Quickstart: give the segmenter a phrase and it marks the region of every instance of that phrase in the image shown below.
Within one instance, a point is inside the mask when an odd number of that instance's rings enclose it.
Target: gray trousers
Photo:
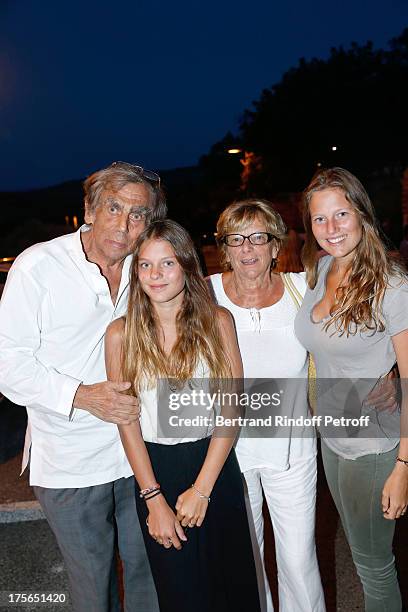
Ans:
[[[395,527],[395,520],[384,519],[381,504],[382,491],[385,481],[394,467],[397,449],[381,454],[369,454],[353,460],[345,459],[336,454],[322,441],[322,455],[327,481],[342,522],[346,537],[351,549],[352,557],[363,586],[366,612],[401,612],[401,597],[398,583],[392,546]]]
[[[135,504],[135,481],[133,477],[119,479],[105,484],[83,488],[54,489],[39,487],[32,487],[55,536],[64,559],[69,577],[72,602],[75,612],[115,612],[121,610],[117,583],[115,546],[116,542],[123,565],[123,571],[126,612],[158,612],[158,602],[141,532]]]

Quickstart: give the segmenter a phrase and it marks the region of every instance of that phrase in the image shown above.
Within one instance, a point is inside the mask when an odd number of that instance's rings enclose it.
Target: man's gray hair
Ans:
[[[132,184],[141,184],[145,185],[151,195],[151,200],[152,214],[150,217],[150,221],[166,218],[167,212],[166,198],[163,190],[160,185],[159,176],[157,181],[149,179],[147,171],[145,176],[143,169],[137,166],[123,162],[115,162],[110,166],[95,172],[86,179],[83,184],[85,196],[85,207],[88,212],[93,212],[101,203],[103,194],[107,191],[117,192],[122,189],[125,185]]]

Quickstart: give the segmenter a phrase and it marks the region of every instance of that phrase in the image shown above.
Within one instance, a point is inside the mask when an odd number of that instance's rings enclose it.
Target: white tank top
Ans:
[[[195,370],[193,379],[185,384],[184,390],[168,384],[167,380],[159,380],[157,385],[150,389],[140,392],[141,411],[140,422],[143,439],[148,442],[153,442],[168,445],[194,441],[211,436],[214,426],[210,418],[211,412],[200,405],[196,407],[189,405],[183,405],[179,398],[183,393],[191,399],[193,390],[199,393],[201,389],[205,393],[211,392],[209,381],[209,369],[206,363],[200,359]]]

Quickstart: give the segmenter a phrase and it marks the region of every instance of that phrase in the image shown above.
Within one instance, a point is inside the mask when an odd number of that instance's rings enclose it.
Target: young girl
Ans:
[[[188,383],[192,389],[197,379],[225,379],[242,377],[242,366],[231,316],[224,310],[212,304],[191,239],[183,228],[171,220],[153,222],[142,234],[137,242],[132,267],[127,319],[118,319],[109,326],[106,337],[106,366],[109,380],[131,380],[133,392],[139,396],[141,409],[140,423],[119,426],[122,442],[140,488],[136,495],[137,508],[162,612],[259,611],[257,586],[240,472],[232,445],[235,436],[210,436],[214,429],[205,417],[195,427],[165,436],[160,428],[167,419],[168,404],[159,410],[157,379],[171,379],[171,391],[177,391]]]

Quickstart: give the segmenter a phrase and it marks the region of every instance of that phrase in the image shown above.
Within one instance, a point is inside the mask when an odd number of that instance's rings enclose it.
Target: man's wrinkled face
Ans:
[[[92,234],[90,238],[90,250],[94,258],[101,263],[113,264],[122,260],[133,251],[137,238],[144,229],[146,220],[151,210],[151,204],[152,196],[147,186],[142,183],[128,183],[118,191],[105,191],[97,208],[92,211],[86,210],[84,221],[92,226]]]

